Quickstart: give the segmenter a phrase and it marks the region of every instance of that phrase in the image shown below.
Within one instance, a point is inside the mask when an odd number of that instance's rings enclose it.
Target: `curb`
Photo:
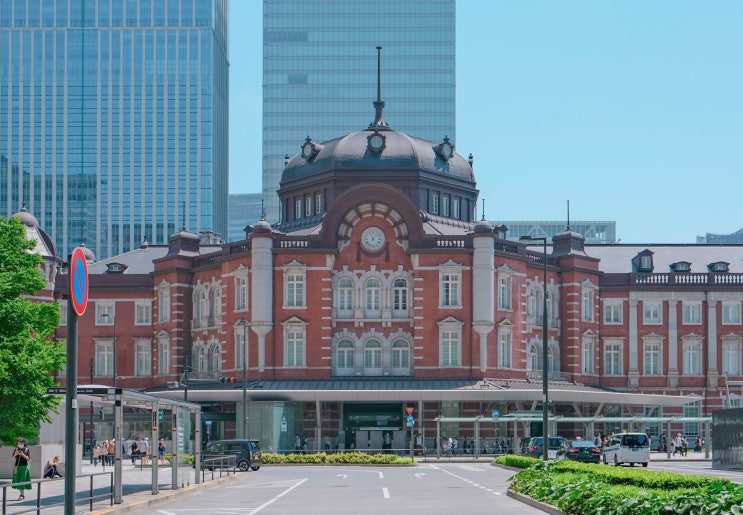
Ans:
[[[136,500],[126,505],[124,497],[122,504],[92,512],[91,515],[103,515],[115,513],[124,513],[147,506],[157,504],[168,500],[177,495],[191,494],[206,488],[214,487],[224,481],[231,481],[237,478],[236,473],[231,476],[216,479],[199,485],[194,484],[177,490],[171,490],[164,492],[160,492],[150,498]]]
[[[516,492],[508,488],[507,492],[507,496],[512,498],[518,501],[540,510],[546,513],[553,515],[562,515],[562,511],[558,508],[554,506],[538,501],[532,498],[522,494]]]

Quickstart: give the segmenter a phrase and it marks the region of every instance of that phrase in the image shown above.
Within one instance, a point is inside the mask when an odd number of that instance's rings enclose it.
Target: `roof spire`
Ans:
[[[569,231],[571,230],[570,223],[570,202],[571,201],[567,200],[567,231]]]
[[[375,110],[375,119],[371,127],[387,127],[388,125],[383,119],[382,113],[385,103],[381,98],[381,46],[377,46],[378,59],[377,94],[377,100],[373,102]]]

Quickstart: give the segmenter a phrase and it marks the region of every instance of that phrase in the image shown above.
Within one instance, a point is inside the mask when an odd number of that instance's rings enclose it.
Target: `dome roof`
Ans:
[[[94,252],[89,248],[85,246],[84,242],[79,245],[82,250],[86,260],[86,262],[91,263],[95,262],[96,260]]]
[[[493,234],[493,226],[488,221],[483,219],[476,223],[474,229],[474,233],[486,233]]]
[[[39,223],[35,216],[26,210],[25,203],[19,212],[12,215],[14,217],[20,219],[23,224],[28,227],[35,227],[33,228],[39,227]]]
[[[254,234],[271,234],[272,230],[271,225],[263,219],[256,223],[253,229]]]
[[[359,131],[316,145],[308,139],[303,148],[309,143],[315,148],[311,159],[306,159],[304,150],[290,159],[282,174],[282,183],[299,179],[330,171],[350,171],[357,170],[361,172],[373,169],[408,171],[426,171],[448,175],[471,182],[476,181],[469,161],[455,152],[447,160],[439,149],[444,142],[449,143],[448,138],[438,143],[411,136],[385,127],[373,126],[367,129]],[[384,145],[381,152],[375,152],[370,148],[369,137],[376,133],[384,137]]]

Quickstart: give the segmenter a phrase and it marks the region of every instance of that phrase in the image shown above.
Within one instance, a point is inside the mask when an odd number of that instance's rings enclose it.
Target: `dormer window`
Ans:
[[[707,267],[709,272],[718,273],[729,273],[729,263],[725,262],[716,262],[714,263],[710,263]]]
[[[687,273],[691,271],[691,263],[684,261],[680,261],[682,262],[677,262],[670,265],[671,272],[680,273]]]
[[[113,262],[115,263],[108,263],[106,273],[109,274],[122,273],[129,267],[126,265],[121,263],[117,263]]]
[[[637,255],[632,259],[633,271],[641,273],[653,273],[653,254],[650,250],[646,249]]]

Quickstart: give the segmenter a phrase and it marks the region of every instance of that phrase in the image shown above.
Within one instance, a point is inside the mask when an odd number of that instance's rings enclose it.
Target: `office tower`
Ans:
[[[82,240],[101,258],[128,251],[146,239],[151,243],[166,243],[170,235],[185,225],[191,232],[210,231],[226,234],[228,179],[228,0],[1,0],[0,13],[0,215],[8,217],[24,204],[56,242],[58,255],[63,257]]]
[[[228,231],[226,240],[230,242],[240,241],[246,239],[245,227],[249,224],[254,224],[262,218],[262,195],[258,193],[248,193],[246,194],[230,194],[228,198]]]
[[[372,102],[377,96],[377,46],[382,46],[382,99],[387,103],[384,112],[385,121],[394,129],[432,141],[441,141],[446,135],[455,143],[455,0],[381,0],[374,2],[358,0],[318,0],[312,1],[264,0],[263,96],[263,192],[267,222],[279,222],[279,201],[277,192],[286,156],[298,153],[307,136],[318,143],[365,128],[374,118]]]

